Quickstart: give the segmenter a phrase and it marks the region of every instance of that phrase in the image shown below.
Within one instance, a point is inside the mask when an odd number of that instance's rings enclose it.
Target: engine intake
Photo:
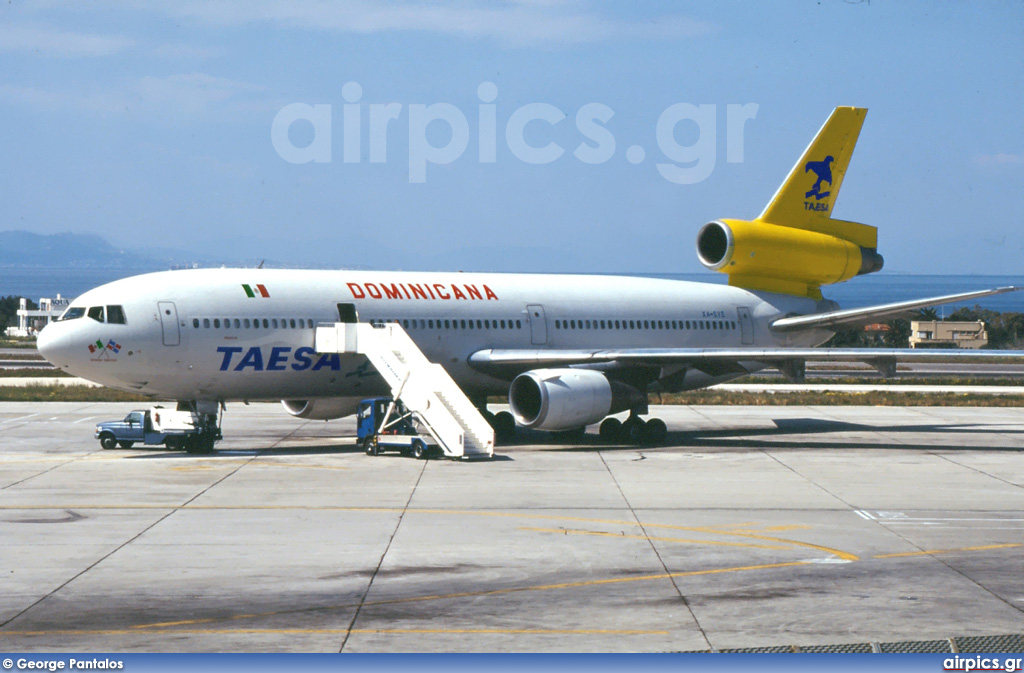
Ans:
[[[576,429],[599,421],[609,415],[639,406],[646,402],[646,396],[634,388],[607,378],[604,374],[590,370],[561,368],[533,370],[519,375],[512,383],[509,393],[509,402],[513,415],[519,424],[528,428],[551,431]]]
[[[821,285],[841,282],[858,275],[876,272],[882,268],[884,261],[874,248],[868,248],[830,234],[804,229],[776,225],[761,221],[717,220],[705,225],[698,234],[696,244],[698,258],[707,268],[729,274],[731,284],[743,287],[811,296],[816,296]],[[843,223],[862,227],[855,223]]]

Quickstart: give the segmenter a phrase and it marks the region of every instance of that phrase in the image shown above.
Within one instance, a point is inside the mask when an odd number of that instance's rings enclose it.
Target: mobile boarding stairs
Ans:
[[[402,402],[434,439],[445,456],[455,458],[493,457],[495,431],[441,366],[430,362],[401,326],[395,322],[377,326],[367,323],[336,323],[316,327],[314,347],[317,353],[361,354],[365,356],[391,388],[391,396]]]

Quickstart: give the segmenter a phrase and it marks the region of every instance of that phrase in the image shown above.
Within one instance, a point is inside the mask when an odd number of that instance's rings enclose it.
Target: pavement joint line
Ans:
[[[347,642],[353,631],[356,622],[370,592],[404,519],[405,515],[409,510],[409,506],[426,471],[428,461],[424,461],[416,480],[410,492],[404,507],[400,513],[394,528],[371,576],[350,621],[347,633],[343,637],[338,653],[344,652]]]
[[[611,480],[623,501],[627,506],[636,523],[662,568],[665,572],[669,573],[668,567],[661,555],[654,541],[647,532],[639,516],[615,476],[610,466],[605,459],[603,452],[599,452],[598,455]],[[669,574],[669,580],[672,586],[689,613],[702,638],[709,648],[713,647],[704,627],[700,622],[689,601],[674,577]]]
[[[965,464],[955,460],[945,452],[939,453],[930,451],[929,453],[960,467],[966,469],[971,470],[985,476],[1007,484],[1017,488],[1024,488],[1024,484],[1018,484],[1014,482],[996,475],[987,472],[974,466]]]

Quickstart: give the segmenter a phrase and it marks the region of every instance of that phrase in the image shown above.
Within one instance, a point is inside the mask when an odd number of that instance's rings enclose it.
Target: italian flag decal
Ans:
[[[248,298],[254,298],[258,296],[264,298],[269,298],[269,293],[264,285],[260,284],[253,286],[246,284],[242,284],[242,287]]]

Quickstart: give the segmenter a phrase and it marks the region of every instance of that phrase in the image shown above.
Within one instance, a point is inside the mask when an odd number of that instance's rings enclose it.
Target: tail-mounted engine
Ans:
[[[725,219],[710,222],[701,229],[697,237],[697,253],[700,260],[707,268],[729,274],[730,285],[820,298],[820,285],[845,281],[855,276],[876,272],[882,268],[883,259],[876,250],[832,234],[772,224],[757,220],[753,221]],[[842,223],[866,228],[855,223]]]

